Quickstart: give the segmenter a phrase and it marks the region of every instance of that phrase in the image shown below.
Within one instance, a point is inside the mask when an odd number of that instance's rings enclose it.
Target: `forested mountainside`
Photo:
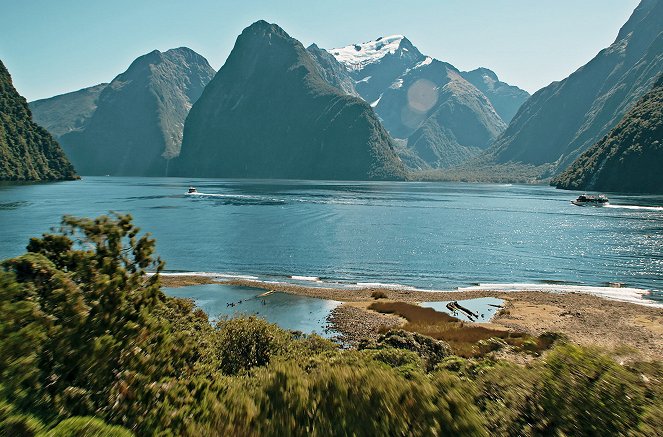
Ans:
[[[638,193],[652,193],[663,194],[663,75],[661,75],[651,90],[628,112],[618,125],[596,144],[584,153],[565,171],[553,180],[552,184],[559,188],[579,190],[593,190]]]
[[[44,181],[77,179],[74,168],[65,155],[57,141],[43,128],[34,122],[26,100],[14,88],[11,77],[4,64],[0,60],[0,180],[25,181]]]

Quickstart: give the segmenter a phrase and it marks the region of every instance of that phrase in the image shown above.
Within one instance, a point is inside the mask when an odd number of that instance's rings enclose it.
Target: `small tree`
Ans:
[[[3,262],[0,297],[3,319],[0,326],[0,338],[3,351],[10,348],[0,361],[0,370],[11,398],[44,408],[52,408],[72,414],[93,414],[106,403],[109,389],[115,383],[118,370],[123,367],[121,361],[128,350],[147,352],[146,341],[158,322],[151,314],[166,300],[159,288],[159,273],[163,267],[161,260],[154,257],[154,241],[148,234],[138,237],[139,229],[133,225],[129,215],[115,215],[89,219],[64,217],[59,232],[30,240],[27,254]],[[148,275],[148,269],[154,269],[154,275]]]

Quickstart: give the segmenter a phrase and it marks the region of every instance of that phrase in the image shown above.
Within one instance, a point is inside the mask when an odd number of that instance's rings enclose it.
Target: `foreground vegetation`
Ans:
[[[223,320],[214,326],[190,301],[166,297],[159,288],[159,274],[163,266],[150,235],[141,236],[128,215],[91,219],[64,218],[60,231],[30,240],[27,254],[1,263],[0,275],[0,435],[23,436],[242,435],[653,435],[663,427],[663,366],[660,362],[623,366],[597,351],[559,342],[532,365],[523,366],[495,359],[490,353],[469,359],[456,356],[445,342],[407,331],[389,331],[373,343],[365,342],[359,350],[340,350],[336,344],[319,337],[298,335],[254,317]]]

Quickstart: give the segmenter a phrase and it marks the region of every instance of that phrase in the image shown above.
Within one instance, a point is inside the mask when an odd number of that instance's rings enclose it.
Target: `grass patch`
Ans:
[[[378,299],[383,299],[387,298],[387,294],[383,291],[374,291],[371,293],[371,297],[377,300]]]
[[[374,302],[367,308],[381,313],[394,314],[404,318],[409,322],[402,328],[408,331],[414,332],[447,342],[455,354],[465,357],[475,357],[483,354],[477,344],[482,340],[497,338],[502,340],[508,345],[527,352],[537,353],[550,347],[551,343],[550,339],[533,337],[528,334],[488,328],[465,322],[442,312],[412,304],[401,302]]]

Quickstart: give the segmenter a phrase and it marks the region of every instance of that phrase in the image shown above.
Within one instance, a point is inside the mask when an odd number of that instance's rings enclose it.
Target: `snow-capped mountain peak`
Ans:
[[[385,56],[389,54],[394,54],[400,49],[406,52],[409,50],[405,47],[401,47],[403,40],[408,40],[402,35],[390,35],[392,36],[380,37],[375,40],[366,42],[359,44],[353,44],[343,47],[329,50],[330,53],[341,63],[351,70],[359,70],[370,64],[378,62]]]

